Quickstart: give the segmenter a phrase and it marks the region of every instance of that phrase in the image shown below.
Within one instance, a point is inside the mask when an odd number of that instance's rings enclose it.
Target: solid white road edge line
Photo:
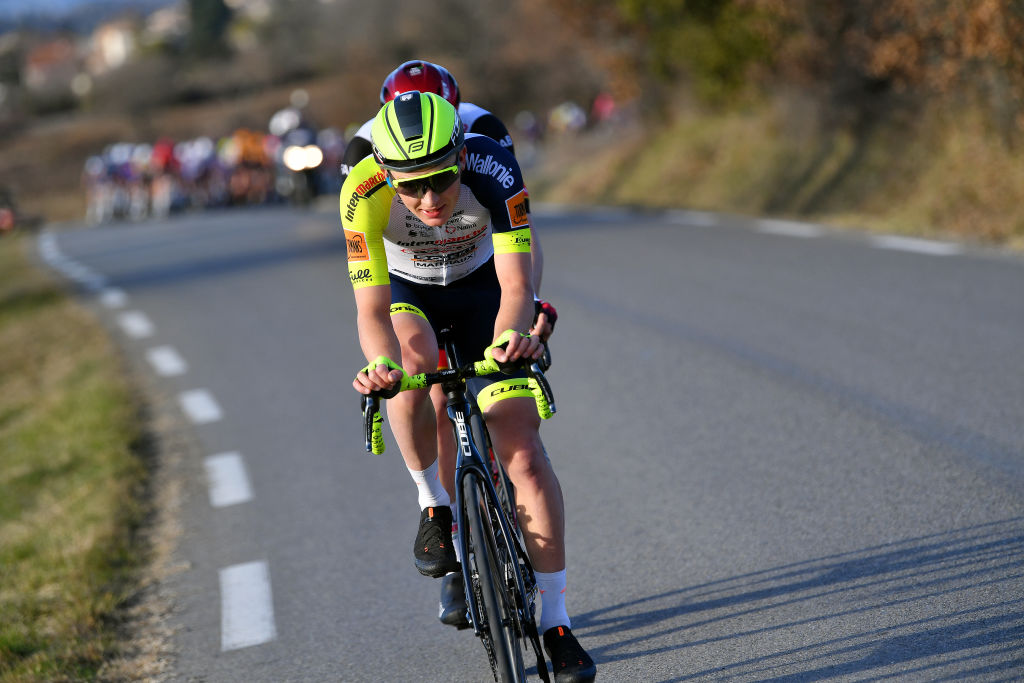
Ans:
[[[763,233],[784,236],[803,238],[812,238],[821,236],[825,232],[819,227],[811,224],[771,219],[762,219],[757,222],[757,231]]]
[[[222,410],[210,392],[204,389],[185,391],[179,395],[179,401],[183,409],[191,421],[195,424],[204,424],[219,421],[223,416]]]
[[[929,255],[942,256],[961,254],[964,250],[962,246],[956,244],[925,239],[894,236],[872,236],[868,239],[872,245],[879,248],[911,252]]]
[[[241,454],[234,452],[230,452],[210,456],[205,459],[204,463],[209,485],[209,494],[211,505],[218,508],[249,502],[253,497],[249,480]]]
[[[277,634],[274,619],[271,588],[268,565],[263,560],[223,568],[219,572],[221,599],[221,648],[225,651],[258,645],[275,639]]]
[[[146,355],[147,359],[159,376],[168,377],[181,375],[187,372],[188,367],[186,362],[174,348],[170,346],[159,346],[149,350]]]

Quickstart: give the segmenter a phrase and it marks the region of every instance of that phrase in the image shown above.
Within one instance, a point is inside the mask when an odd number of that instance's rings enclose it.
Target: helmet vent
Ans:
[[[394,110],[403,137],[406,141],[423,137],[423,125],[420,93],[416,90],[401,94],[395,98]]]

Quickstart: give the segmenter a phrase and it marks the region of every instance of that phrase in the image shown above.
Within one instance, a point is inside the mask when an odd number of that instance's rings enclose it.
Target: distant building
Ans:
[[[17,84],[20,80],[20,71],[22,42],[18,33],[10,32],[0,36],[0,84]]]
[[[60,38],[38,44],[27,51],[22,68],[22,81],[25,87],[32,91],[53,91],[67,88],[78,71],[79,60],[75,44],[69,38]]]
[[[184,39],[189,29],[189,18],[184,2],[160,9],[152,13],[146,20],[142,40],[147,45],[174,44]]]
[[[225,0],[225,4],[238,16],[247,18],[258,23],[261,23],[269,19],[273,12],[277,0]]]

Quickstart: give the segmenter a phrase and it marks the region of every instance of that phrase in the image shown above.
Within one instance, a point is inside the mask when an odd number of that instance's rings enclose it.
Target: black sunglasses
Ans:
[[[460,176],[460,169],[457,163],[456,164],[422,176],[398,179],[393,177],[389,172],[387,179],[388,184],[394,188],[397,193],[407,196],[421,197],[428,189],[439,194],[451,187]]]

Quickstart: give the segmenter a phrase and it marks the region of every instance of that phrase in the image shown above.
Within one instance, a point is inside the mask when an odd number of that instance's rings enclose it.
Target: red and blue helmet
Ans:
[[[389,74],[383,82],[380,95],[380,102],[382,106],[399,94],[410,91],[430,92],[439,95],[457,108],[460,102],[460,94],[457,82],[453,76],[442,66],[422,60],[412,60],[404,63]]]

